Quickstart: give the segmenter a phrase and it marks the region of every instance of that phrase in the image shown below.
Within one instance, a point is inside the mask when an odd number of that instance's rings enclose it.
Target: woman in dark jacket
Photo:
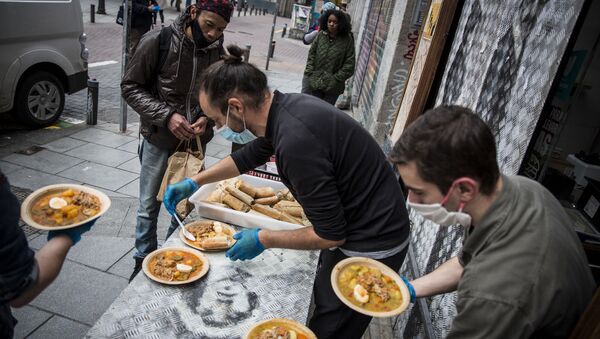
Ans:
[[[350,30],[350,23],[346,14],[338,10],[328,10],[321,17],[319,34],[310,49],[304,74],[304,76],[308,81],[308,87],[304,92],[320,98],[334,105],[339,95],[343,93],[346,79],[353,75],[355,67],[355,54],[354,39]]]

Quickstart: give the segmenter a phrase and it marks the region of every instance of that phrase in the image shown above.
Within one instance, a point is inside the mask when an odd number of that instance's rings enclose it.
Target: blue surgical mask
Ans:
[[[246,128],[245,118],[242,116],[244,126],[244,130],[241,132],[236,132],[231,129],[228,125],[228,120],[229,116],[230,106],[228,107],[226,118],[226,123],[220,128],[215,130],[215,132],[221,135],[225,139],[234,143],[241,144],[246,144],[252,141],[257,138],[250,130]]]

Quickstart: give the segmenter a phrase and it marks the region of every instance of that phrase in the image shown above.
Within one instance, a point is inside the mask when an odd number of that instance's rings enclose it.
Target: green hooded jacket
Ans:
[[[345,36],[338,36],[334,39],[330,40],[327,31],[321,31],[315,40],[312,44],[310,49],[304,74],[309,80],[310,90],[320,90],[326,93],[339,94],[344,93],[345,81],[353,75],[355,67],[355,54],[354,39],[351,33]]]

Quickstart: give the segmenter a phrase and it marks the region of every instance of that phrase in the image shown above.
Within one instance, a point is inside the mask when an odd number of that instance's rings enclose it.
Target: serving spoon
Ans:
[[[182,228],[184,236],[188,239],[192,241],[196,241],[196,239],[194,235],[186,229],[180,219],[178,218],[177,213],[174,213],[173,215],[179,224],[180,227]]]

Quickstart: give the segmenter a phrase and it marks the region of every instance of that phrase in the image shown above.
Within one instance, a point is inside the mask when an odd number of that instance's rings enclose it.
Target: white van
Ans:
[[[79,0],[0,0],[0,113],[11,112],[22,121],[33,126],[46,126],[56,121],[63,111],[65,102],[65,93],[72,94],[87,87],[87,61],[89,52],[85,46],[86,36],[83,30],[83,19]]]

